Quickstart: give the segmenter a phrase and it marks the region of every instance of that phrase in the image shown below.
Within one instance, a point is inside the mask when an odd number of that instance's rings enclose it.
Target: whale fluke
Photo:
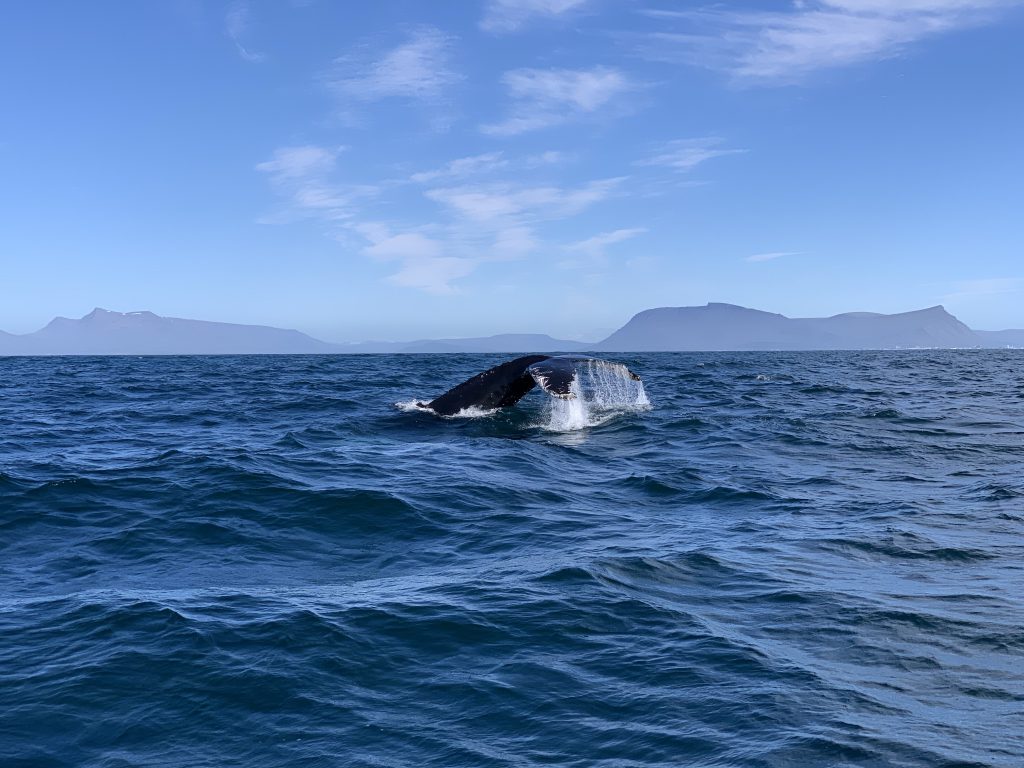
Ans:
[[[592,358],[572,355],[559,356],[537,355],[527,355],[501,364],[476,375],[428,403],[418,403],[419,407],[429,408],[439,415],[450,416],[472,407],[488,410],[513,406],[533,388],[538,385],[551,396],[564,399],[574,399],[572,388],[579,366],[585,364],[620,369],[636,381],[641,379],[621,364]]]
[[[582,365],[611,369],[616,369],[638,382],[641,378],[620,363],[582,356],[572,355],[550,357],[529,366],[528,371],[538,386],[552,396],[563,399],[571,399],[575,397],[572,391],[572,385],[576,378],[578,369]]]

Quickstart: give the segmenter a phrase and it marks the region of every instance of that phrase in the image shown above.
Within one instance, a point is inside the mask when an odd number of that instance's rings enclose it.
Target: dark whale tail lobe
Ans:
[[[571,399],[575,397],[572,389],[579,367],[584,364],[621,369],[636,381],[641,378],[620,364],[586,357],[567,355],[563,356],[529,355],[506,362],[478,374],[428,403],[416,403],[420,407],[429,408],[439,415],[452,416],[470,407],[488,410],[513,406],[537,385],[551,396],[563,399]]]
[[[535,386],[535,381],[528,371],[530,365],[548,359],[548,355],[530,355],[508,361],[478,374],[424,405],[440,415],[450,416],[472,407],[488,410],[513,405]]]

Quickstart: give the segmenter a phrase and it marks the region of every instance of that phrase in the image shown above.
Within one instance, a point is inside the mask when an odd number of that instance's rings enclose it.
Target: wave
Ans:
[[[627,363],[645,376],[643,392],[581,378],[580,413],[550,412],[564,405],[536,392],[516,408],[449,421],[417,413],[408,395],[476,373],[503,357],[472,355],[6,360],[0,411],[0,663],[3,674],[1,765],[331,765],[708,765],[1019,766],[1024,761],[1019,738],[1021,627],[1020,355],[931,352],[914,356],[882,353],[640,354]]]
[[[395,403],[395,407],[402,412],[416,412],[430,414],[439,418],[448,419],[474,419],[490,417],[500,412],[500,409],[486,409],[474,406],[465,408],[454,414],[440,416],[431,409],[422,404],[423,400],[409,400]]]

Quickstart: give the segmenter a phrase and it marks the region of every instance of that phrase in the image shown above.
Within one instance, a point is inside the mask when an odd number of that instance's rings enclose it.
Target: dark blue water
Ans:
[[[432,395],[501,359],[488,356],[388,356],[0,359],[0,766],[1024,766],[1024,352],[916,352],[638,355],[619,358],[643,376],[653,409],[623,412],[592,427],[563,433],[549,430],[548,398],[535,391],[515,409],[483,419],[441,419],[393,404]]]

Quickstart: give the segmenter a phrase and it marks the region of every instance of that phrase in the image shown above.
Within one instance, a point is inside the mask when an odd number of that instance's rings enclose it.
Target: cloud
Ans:
[[[583,6],[587,0],[490,0],[486,7],[484,16],[480,23],[482,29],[496,33],[504,33],[517,31],[528,22],[538,17],[556,18]]]
[[[365,254],[379,261],[397,262],[400,268],[386,279],[393,284],[437,294],[450,294],[455,292],[452,281],[468,276],[478,267],[480,260],[445,255],[443,243],[418,232],[391,233],[386,225],[376,222],[353,225],[353,229],[370,241],[370,245],[362,249]]]
[[[460,179],[473,176],[481,176],[511,167],[532,168],[550,166],[565,162],[571,157],[566,153],[553,150],[519,157],[513,160],[508,159],[504,152],[493,152],[460,158],[450,161],[442,166],[428,171],[414,173],[408,179],[415,183],[426,183]]]
[[[618,69],[607,67],[595,67],[582,70],[558,69],[518,69],[504,73],[502,80],[513,102],[510,115],[502,122],[480,126],[483,133],[496,136],[509,136],[558,125],[612,106],[616,99],[636,89],[637,85]]]
[[[440,243],[419,233],[403,233],[405,234],[392,235],[376,241],[364,250],[370,256],[383,260],[421,258],[435,258],[441,256],[441,247]]]
[[[247,36],[249,28],[249,18],[250,10],[246,3],[240,1],[232,4],[225,17],[225,28],[228,36],[234,44],[239,55],[248,62],[257,63],[265,60],[265,55],[249,48],[241,41]]]
[[[1024,278],[984,278],[960,281],[953,283],[951,292],[946,294],[942,298],[943,303],[956,304],[983,299],[997,295],[1018,293],[1024,288]]]
[[[747,151],[743,149],[727,149],[720,146],[725,141],[717,137],[700,138],[675,140],[665,143],[655,156],[637,162],[641,165],[646,165],[667,167],[680,172],[687,172],[692,170],[708,160],[727,155],[743,153]]]
[[[272,159],[258,164],[255,169],[268,175],[273,186],[288,199],[293,210],[301,214],[334,221],[353,217],[353,204],[358,199],[375,195],[379,190],[371,185],[343,185],[332,181],[331,177],[335,169],[337,157],[345,147],[329,148],[311,145],[278,148],[274,151]]]
[[[573,216],[611,195],[623,179],[603,179],[574,187],[542,186],[502,183],[438,187],[425,191],[425,197],[441,206],[448,214],[446,223],[431,225],[433,230],[442,232],[443,240],[409,237],[401,241],[380,239],[384,233],[366,233],[378,237],[377,243],[366,252],[381,253],[403,258],[403,270],[392,281],[403,285],[420,287],[435,293],[449,293],[450,283],[470,274],[482,263],[521,259],[544,247],[535,234],[535,227],[545,222]],[[414,264],[410,255],[424,262]],[[435,275],[428,283],[428,274]]]
[[[505,167],[509,164],[501,152],[493,152],[484,154],[461,158],[451,161],[440,168],[425,172],[415,173],[410,177],[413,182],[424,183],[444,179],[458,178],[485,173]]]
[[[644,228],[624,228],[598,234],[586,239],[565,245],[565,250],[579,255],[578,256],[557,262],[557,266],[562,269],[600,269],[607,264],[607,249],[611,246],[633,238],[648,231]]]
[[[408,41],[375,58],[364,55],[367,51],[337,59],[333,73],[327,80],[330,87],[341,99],[368,102],[391,98],[405,99],[434,105],[444,103],[449,89],[464,78],[450,67],[452,37],[433,27],[421,27],[410,32]]]
[[[608,246],[628,240],[646,232],[646,228],[626,228],[599,234],[581,241],[576,242],[567,246],[567,250],[581,252],[588,255],[595,256],[603,255]]]
[[[593,204],[607,198],[624,179],[620,177],[593,181],[575,188],[497,184],[434,188],[425,193],[427,197],[447,207],[459,216],[477,223],[488,223],[529,220],[546,220],[562,218],[576,214]]]
[[[647,15],[686,31],[663,30],[647,36],[642,54],[649,57],[723,69],[740,82],[772,84],[796,82],[822,70],[894,57],[916,42],[948,31],[990,21],[999,9],[1020,4],[1020,0],[796,0],[789,11],[773,12],[718,10],[678,11],[647,11]]]
[[[255,166],[288,202],[288,212],[331,224],[331,233],[341,241],[350,241],[353,234],[361,238],[360,252],[376,261],[397,264],[397,271],[386,279],[394,284],[442,295],[456,291],[453,283],[472,274],[483,263],[523,258],[543,246],[534,231],[539,224],[572,216],[613,195],[625,178],[600,179],[572,186],[490,182],[434,185],[422,191],[425,198],[441,208],[442,216],[434,215],[426,226],[376,221],[367,215],[378,198],[395,185],[342,183],[338,179],[338,159],[347,148],[310,145],[279,147],[269,159]],[[459,178],[511,165],[500,152],[455,159],[438,169],[421,174],[420,183]],[[551,164],[563,158],[555,152],[526,158],[531,162]],[[609,243],[628,232],[609,233]]]
[[[567,153],[558,151],[545,151],[525,158],[524,164],[529,167],[558,164],[568,161],[572,156]]]
[[[574,185],[549,185],[508,182],[467,182],[465,177],[509,166],[530,167],[530,163],[551,164],[563,160],[562,154],[544,153],[513,163],[500,152],[458,158],[437,169],[413,177],[428,187],[418,190],[424,199],[438,208],[424,220],[375,221],[373,210],[398,201],[384,196],[386,192],[411,189],[401,181],[361,184],[339,181],[338,164],[346,148],[307,144],[277,148],[269,159],[255,166],[287,202],[287,215],[268,220],[278,222],[299,216],[327,224],[329,234],[378,262],[396,265],[396,270],[386,279],[391,283],[436,294],[456,293],[458,281],[472,274],[482,264],[523,258],[547,246],[536,234],[540,225],[575,215],[613,195],[625,178],[600,179]],[[624,230],[606,235],[606,245],[633,233]]]
[[[325,175],[333,171],[337,155],[344,147],[330,149],[312,145],[285,147],[275,150],[272,159],[256,165],[258,170],[272,174],[280,179],[293,179]]]
[[[291,208],[304,215],[336,225],[336,233],[355,232],[369,243],[362,250],[364,254],[378,261],[398,263],[398,270],[386,279],[394,284],[438,294],[454,293],[452,281],[468,275],[476,269],[479,260],[451,256],[445,253],[445,244],[418,231],[393,233],[384,223],[359,220],[359,203],[376,194],[380,189],[371,185],[343,185],[333,181],[337,158],[343,148],[328,148],[312,145],[277,148],[271,159],[257,165],[257,170],[268,174],[274,187],[288,198]]]
[[[438,257],[404,262],[400,270],[387,278],[389,282],[400,286],[418,289],[431,293],[442,295],[455,293],[456,289],[451,285],[452,281],[468,276],[477,268],[478,263],[469,259],[453,257]]]
[[[508,183],[484,183],[434,187],[426,190],[424,196],[441,207],[446,216],[430,224],[431,233],[440,233],[439,239],[414,237],[383,239],[387,233],[363,230],[364,234],[378,239],[368,252],[372,255],[382,253],[404,258],[402,285],[411,285],[413,277],[423,280],[426,268],[410,265],[408,256],[431,260],[439,276],[426,290],[441,292],[444,285],[469,274],[481,263],[521,259],[546,246],[537,236],[536,228],[544,223],[573,216],[611,196],[623,178],[600,179],[576,186],[532,185]]]
[[[535,250],[539,246],[530,227],[523,226],[512,226],[497,230],[491,249],[497,258],[519,258]]]
[[[773,260],[784,257],[797,255],[801,255],[801,252],[767,252],[765,253],[760,253],[748,256],[744,258],[744,261],[756,263],[757,262],[763,262]]]

